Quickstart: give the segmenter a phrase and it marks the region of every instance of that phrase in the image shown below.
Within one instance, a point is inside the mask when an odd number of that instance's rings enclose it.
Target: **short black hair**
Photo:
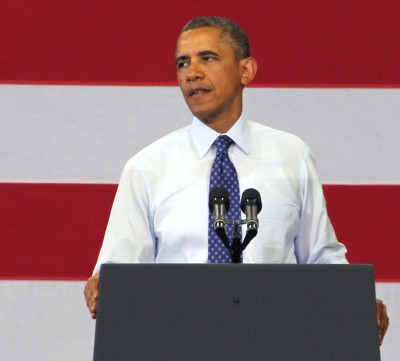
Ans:
[[[238,60],[250,57],[250,48],[248,36],[246,32],[237,24],[231,20],[226,18],[219,17],[213,16],[205,16],[191,19],[183,28],[181,33],[192,29],[196,29],[206,27],[213,27],[217,28],[221,30],[223,36],[225,36],[228,41],[232,46],[235,54]]]

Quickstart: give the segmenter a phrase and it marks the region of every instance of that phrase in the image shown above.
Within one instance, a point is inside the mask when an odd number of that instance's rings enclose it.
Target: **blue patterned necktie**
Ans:
[[[210,181],[210,191],[217,187],[222,187],[226,189],[229,195],[230,201],[230,207],[226,217],[229,219],[239,219],[241,215],[240,210],[240,196],[238,179],[236,171],[234,166],[230,160],[228,154],[229,147],[234,143],[233,140],[226,135],[220,135],[214,142],[217,153],[212,167]],[[208,263],[231,263],[231,258],[230,253],[223,244],[221,240],[215,231],[213,223],[213,215],[211,209],[209,212],[209,224],[208,259]],[[226,232],[230,241],[234,229],[234,225],[226,225]]]

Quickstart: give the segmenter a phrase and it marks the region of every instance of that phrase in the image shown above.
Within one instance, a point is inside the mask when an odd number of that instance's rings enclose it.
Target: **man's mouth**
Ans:
[[[210,91],[210,90],[203,88],[197,88],[193,89],[190,89],[188,93],[188,96],[191,97],[195,95],[206,93]]]

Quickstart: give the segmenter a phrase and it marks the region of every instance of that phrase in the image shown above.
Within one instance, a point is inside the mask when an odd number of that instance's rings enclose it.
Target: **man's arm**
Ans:
[[[140,164],[135,163],[135,159],[133,157],[127,164],[123,170],[111,211],[102,246],[99,255],[93,274],[99,273],[101,265],[105,263],[127,263],[154,262],[154,237],[151,230],[151,226],[149,206],[151,202],[148,198],[147,185]]]
[[[303,155],[303,159],[302,176],[300,180],[301,184],[302,200],[300,212],[300,217],[299,232],[295,242],[295,250],[298,262],[306,264],[347,264],[346,253],[346,247],[338,241],[328,215],[323,190],[316,167],[315,161],[311,152],[308,148]]]

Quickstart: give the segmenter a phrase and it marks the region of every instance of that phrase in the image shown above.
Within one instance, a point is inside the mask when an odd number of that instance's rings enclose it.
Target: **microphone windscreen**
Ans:
[[[255,203],[257,207],[257,213],[261,212],[262,206],[261,197],[259,192],[256,189],[250,188],[243,192],[241,202],[241,209],[245,214],[245,210],[248,200],[253,200]]]
[[[222,202],[225,206],[226,211],[228,211],[230,206],[229,195],[226,189],[221,187],[217,187],[210,191],[209,198],[209,207],[212,211],[213,210],[213,206],[215,202]]]

